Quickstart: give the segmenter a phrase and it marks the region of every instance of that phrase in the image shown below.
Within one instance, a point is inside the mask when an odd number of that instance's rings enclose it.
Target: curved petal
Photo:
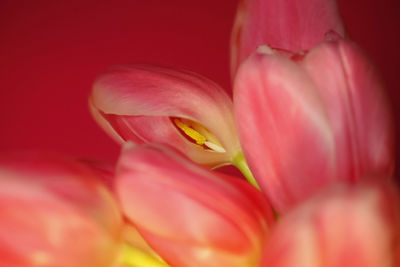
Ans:
[[[102,75],[95,82],[90,100],[91,110],[95,118],[104,129],[116,139],[121,142],[128,140],[138,143],[156,142],[172,146],[179,150],[198,163],[213,167],[230,162],[232,157],[240,148],[236,132],[236,128],[232,112],[232,101],[226,93],[212,81],[190,72],[145,65],[115,67]],[[198,140],[189,133],[185,132],[188,128],[206,138],[202,141]],[[195,126],[202,128],[196,130]]]
[[[259,53],[249,58],[239,70],[235,84],[235,112],[244,153],[254,174],[262,189],[266,193],[277,210],[281,212],[300,201],[331,181],[339,180],[354,182],[365,176],[374,176],[390,179],[394,166],[394,140],[393,127],[388,105],[384,96],[383,89],[372,66],[352,43],[343,39],[334,33],[329,33],[326,42],[314,48],[306,54],[287,56],[268,48],[258,49],[265,54]]]
[[[20,155],[3,153],[0,158],[0,254],[2,263],[9,267],[30,266],[92,267],[108,266],[114,261],[117,251],[121,221],[119,210],[111,195],[90,169],[81,164],[46,154],[30,154]]]
[[[275,48],[291,51],[295,53],[309,49],[323,41],[325,33],[331,30],[335,31],[343,36],[344,30],[337,10],[336,1],[331,0],[242,0],[239,5],[231,37],[231,70],[234,75],[241,62],[247,58],[258,46],[266,44]]]
[[[244,181],[212,172],[191,162],[177,153],[163,147],[147,146],[125,148],[119,161],[117,172],[117,187],[123,210],[149,244],[169,263],[174,266],[253,266],[258,260],[263,238],[269,231],[268,227],[273,221],[272,211],[261,193]]]
[[[269,198],[274,208],[281,212],[306,197],[328,181],[333,179],[335,154],[334,140],[329,122],[325,112],[322,100],[319,96],[317,89],[307,74],[294,62],[284,56],[276,54],[262,54],[256,53],[243,63],[237,74],[234,91],[235,114],[244,154],[253,173],[263,191]]]
[[[382,185],[378,186],[369,184],[353,186],[343,184],[334,186],[323,192],[297,207],[292,211],[282,217],[272,232],[265,248],[262,262],[260,266],[289,267],[339,267],[343,266],[362,267],[384,267],[395,266],[396,249],[400,244],[398,238],[400,234],[399,207],[398,197],[392,189]]]
[[[357,180],[365,173],[370,174],[377,173],[389,178],[394,169],[394,138],[392,121],[388,103],[385,98],[382,84],[379,80],[373,67],[366,59],[354,43],[331,34],[330,40],[321,44],[310,51],[301,64],[318,88],[330,121],[335,138],[336,154],[338,176],[346,180]]]

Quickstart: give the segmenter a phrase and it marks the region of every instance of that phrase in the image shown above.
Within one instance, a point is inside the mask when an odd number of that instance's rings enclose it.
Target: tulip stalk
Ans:
[[[257,182],[248,166],[247,162],[242,151],[240,150],[232,159],[232,165],[233,165],[243,174],[247,181],[255,187],[260,190],[260,188]]]

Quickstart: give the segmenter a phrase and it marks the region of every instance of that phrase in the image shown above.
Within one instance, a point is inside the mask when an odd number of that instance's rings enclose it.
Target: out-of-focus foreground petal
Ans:
[[[210,171],[189,161],[181,155],[165,147],[145,145],[138,147],[125,147],[117,167],[117,188],[124,213],[131,220],[148,243],[168,263],[175,267],[188,266],[192,267],[201,266],[256,266],[259,260],[264,238],[268,234],[270,225],[273,221],[272,211],[265,198],[261,193],[243,180]]]
[[[360,184],[356,186],[342,184],[335,185],[304,203],[282,217],[272,232],[265,248],[261,266],[288,267],[340,267],[344,266],[361,267],[396,267],[396,250],[400,246],[399,200],[391,188],[382,185]]]
[[[169,145],[177,149],[197,163],[212,167],[229,163],[240,149],[232,109],[232,102],[228,95],[217,85],[208,79],[187,71],[182,71],[146,65],[116,67],[101,75],[96,81],[89,101],[92,113],[97,122],[113,137],[121,143],[128,140],[132,141],[138,144],[152,142]]]
[[[108,267],[138,267],[149,266],[166,267],[168,266],[158,254],[150,247],[137,230],[126,218],[123,218],[123,226],[121,230],[120,239],[121,243],[118,257],[113,265]],[[115,185],[115,166],[107,162],[89,159],[80,159],[79,162],[83,163],[91,168],[95,173],[99,181],[103,182],[105,186],[109,189],[110,193],[116,198]]]
[[[118,247],[121,224],[121,217],[116,203],[104,185],[97,178],[91,169],[80,163],[58,158],[47,154],[28,154],[20,155],[2,153],[0,161],[0,250],[1,266],[14,267],[46,266],[69,267],[92,267],[109,266],[115,259]]]
[[[383,89],[371,66],[354,46],[350,42],[340,39],[328,41],[318,46],[305,55],[293,55],[292,59],[270,49],[270,54],[256,53],[243,63],[236,78],[234,93],[235,113],[244,154],[257,181],[276,209],[281,213],[310,195],[323,186],[335,180],[356,181],[365,175],[379,174],[379,177],[390,177],[394,166],[392,125],[388,106],[383,96]]]
[[[134,225],[126,219],[121,236],[125,244],[122,248],[119,259],[116,264],[111,267],[123,267],[127,266],[132,267],[141,267],[145,266],[158,267],[170,267],[149,245],[143,238]]]
[[[233,75],[239,66],[258,46],[266,44],[272,47],[290,51],[297,53],[303,50],[308,50],[323,41],[325,33],[332,30],[344,36],[344,30],[337,9],[336,0],[241,0],[239,5],[231,37],[231,70]]]
[[[94,172],[97,177],[97,179],[103,182],[103,183],[109,190],[112,194],[114,191],[114,184],[115,168],[115,164],[108,162],[100,160],[84,158],[80,158],[82,159],[78,159],[78,162],[82,163],[89,167]]]

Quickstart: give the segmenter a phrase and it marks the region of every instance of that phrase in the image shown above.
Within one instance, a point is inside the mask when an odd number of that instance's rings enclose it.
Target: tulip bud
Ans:
[[[0,159],[0,255],[1,261],[0,266],[9,267],[29,267],[33,266],[54,267],[107,267],[114,262],[118,249],[116,245],[119,239],[121,223],[121,218],[118,208],[111,195],[90,169],[82,164],[54,157],[54,155],[7,155],[3,154]]]
[[[383,88],[372,67],[354,44],[331,33],[327,41],[317,46],[306,54],[295,54],[291,56],[272,49],[263,49],[269,53],[256,53],[241,65],[235,83],[235,113],[241,142],[245,156],[258,183],[278,211],[282,212],[309,196],[325,185],[338,180],[354,182],[364,177],[379,174],[379,177],[390,177],[394,165],[392,124],[388,105],[384,97]]]
[[[256,266],[259,260],[264,238],[268,233],[270,225],[273,221],[273,213],[266,200],[261,193],[245,181],[208,170],[191,162],[179,154],[164,147],[147,145],[134,148],[130,147],[125,148],[118,163],[117,172],[117,189],[123,210],[128,219],[132,221],[142,236],[157,253],[168,263],[175,267],[188,266],[192,267],[201,266]]]
[[[94,117],[104,130],[120,143],[131,141],[138,144],[153,142],[171,146],[180,151],[194,161],[203,165],[214,167],[230,163],[240,149],[233,114],[232,102],[229,96],[217,85],[208,79],[187,71],[181,71],[152,66],[140,65],[116,67],[101,75],[95,82],[89,104]]]
[[[333,186],[309,200],[283,216],[276,226],[272,231],[264,251],[261,267],[340,267],[344,266],[359,267],[391,267],[400,266],[396,262],[396,249],[400,244],[399,200],[391,188],[380,185],[363,184],[355,186],[342,184]]]
[[[325,33],[332,30],[344,36],[344,29],[337,10],[336,1],[332,0],[240,0],[239,5],[232,32],[231,39],[231,71],[233,76],[240,65],[258,46],[266,44],[272,47],[294,52],[296,53],[304,50],[308,50],[323,41]]]

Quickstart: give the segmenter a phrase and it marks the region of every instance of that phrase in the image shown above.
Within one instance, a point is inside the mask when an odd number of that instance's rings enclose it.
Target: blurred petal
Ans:
[[[340,180],[354,182],[365,176],[390,177],[394,167],[393,144],[393,133],[389,108],[383,96],[383,89],[370,64],[352,44],[334,35],[338,39],[325,42],[304,55],[294,55],[289,58],[285,55],[270,49],[269,54],[256,53],[245,62],[239,70],[235,83],[235,113],[244,154],[257,181],[274,206],[279,212],[283,212],[331,181]]]
[[[152,66],[137,65],[114,68],[100,76],[95,83],[90,100],[91,111],[94,117],[103,128],[116,139],[121,142],[129,140],[138,144],[150,142],[162,143],[174,147],[198,163],[213,167],[230,162],[232,157],[237,153],[240,148],[236,132],[236,128],[232,112],[232,102],[228,95],[221,88],[211,81],[193,73]]]
[[[45,154],[7,155],[3,153],[0,160],[0,255],[3,266],[12,267],[46,266],[69,267],[109,266],[115,259],[121,224],[121,218],[118,208],[111,195],[91,170],[84,165]]]
[[[131,267],[135,266],[140,267],[145,266],[146,262],[150,266],[168,266],[156,252],[150,247],[137,230],[134,225],[125,218],[124,220],[120,235],[121,241],[125,244],[120,248],[119,257],[112,266],[114,267],[131,266]],[[115,188],[115,166],[109,163],[101,161],[88,159],[84,159],[79,161],[90,167],[92,171],[94,171],[97,176],[98,180],[103,182],[114,196],[116,195]],[[157,265],[150,265],[156,261]]]
[[[272,47],[290,51],[297,53],[303,50],[308,50],[323,41],[325,33],[332,30],[343,36],[344,30],[337,10],[336,1],[331,0],[242,0],[239,5],[231,37],[231,70],[234,75],[241,62],[247,58],[258,46],[266,44]]]
[[[262,246],[262,240],[269,230],[269,226],[273,220],[273,214],[263,195],[245,181],[215,173],[194,164],[180,155],[163,147],[149,146],[126,148],[119,161],[117,173],[117,187],[123,210],[128,218],[133,222],[146,241],[169,263],[174,266],[253,266],[258,262]]]
[[[102,181],[105,186],[113,193],[114,189],[115,166],[112,163],[104,161],[92,159],[88,159],[84,158],[86,159],[78,159],[78,161],[82,163],[91,168],[91,169],[95,174],[98,180]]]
[[[343,185],[334,186],[323,192],[297,207],[283,217],[273,230],[265,248],[261,266],[288,267],[340,267],[344,266],[361,267],[384,267],[395,266],[396,248],[399,244],[399,205],[398,198],[391,188],[384,186],[368,185],[364,184],[355,186]]]
[[[162,260],[159,256],[148,244],[143,238],[137,230],[131,223],[128,222],[124,225],[122,233],[122,237],[126,243],[135,248],[149,255],[150,256],[162,261]]]

